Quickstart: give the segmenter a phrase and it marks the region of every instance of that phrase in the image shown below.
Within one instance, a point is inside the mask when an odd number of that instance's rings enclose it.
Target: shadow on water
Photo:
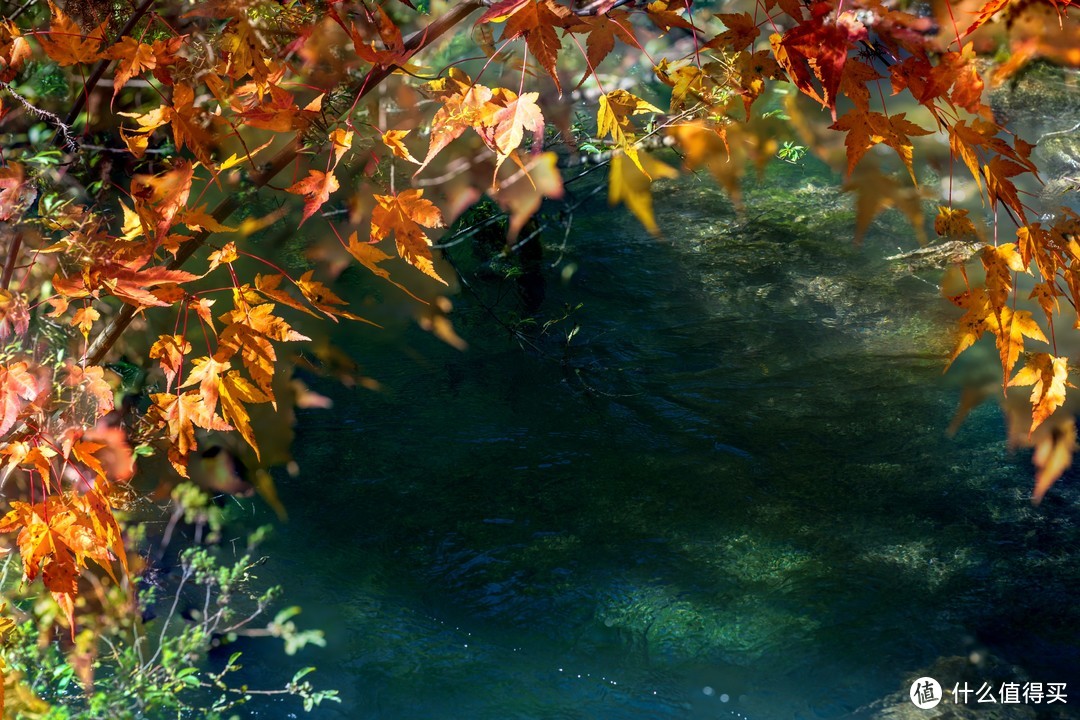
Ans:
[[[561,286],[553,270],[546,307],[583,303],[574,341],[550,348],[558,362],[521,352],[466,295],[456,299],[455,323],[473,349],[459,354],[415,329],[343,333],[339,340],[386,389],[381,394],[321,384],[335,409],[302,413],[294,449],[303,474],[278,483],[292,520],[278,531],[268,567],[311,624],[327,629],[329,648],[306,654],[322,685],[341,688],[344,704],[316,711],[323,718],[869,718],[868,705],[894,692],[941,658],[983,656],[1013,668],[1016,680],[1078,681],[1077,495],[1068,480],[1039,510],[1030,507],[1028,458],[1007,456],[995,408],[979,408],[955,440],[943,437],[956,403],[955,381],[941,376],[948,313],[932,286],[892,272],[880,258],[896,251],[887,221],[862,249],[851,246],[846,202],[803,168],[782,168],[756,187],[747,204],[768,214],[740,222],[717,193],[690,177],[666,186],[658,218],[670,237],[652,240],[621,210],[598,209],[576,225],[565,258],[581,269]],[[254,714],[277,718],[282,708],[270,704]]]

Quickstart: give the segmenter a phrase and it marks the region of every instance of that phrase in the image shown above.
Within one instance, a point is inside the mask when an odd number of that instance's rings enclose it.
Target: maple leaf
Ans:
[[[1004,306],[1013,286],[1012,278],[1014,272],[1026,272],[1027,268],[1015,243],[1007,243],[997,246],[986,245],[982,248],[981,257],[986,275],[985,283],[990,301],[995,310]]]
[[[940,236],[958,239],[976,235],[976,229],[972,221],[968,216],[970,211],[966,209],[955,209],[945,206],[940,206],[934,224],[935,232]]]
[[[790,78],[802,92],[832,110],[835,118],[835,107],[843,70],[850,51],[854,44],[866,39],[868,31],[848,12],[844,12],[834,21],[828,19],[835,8],[829,2],[816,2],[811,7],[811,18],[798,24],[782,35],[774,34],[769,38],[777,61],[787,72]],[[819,93],[814,83],[815,79],[821,84],[822,93]]]
[[[89,365],[84,367],[69,360],[65,366],[66,376],[63,383],[69,387],[79,389],[76,398],[93,401],[93,415],[98,418],[103,417],[114,409],[114,398],[113,389],[104,378],[104,367]]]
[[[491,124],[485,127],[481,135],[497,154],[496,167],[496,174],[503,163],[522,143],[525,131],[532,133],[536,143],[542,141],[544,130],[544,119],[537,102],[540,93],[532,92],[513,97],[507,104],[492,115]]]
[[[78,327],[85,340],[88,340],[88,336],[94,322],[100,319],[100,313],[92,307],[88,306],[78,309],[73,315],[70,324]]]
[[[200,113],[194,107],[194,89],[187,85],[178,83],[174,88],[173,97],[173,106],[170,113],[174,139],[178,150],[182,150],[185,146],[189,147],[197,159],[209,168],[213,167],[208,148],[210,134],[195,121]]]
[[[194,168],[190,161],[179,158],[172,169],[158,175],[137,175],[132,178],[131,195],[135,202],[135,208],[145,233],[160,243],[166,239],[177,218],[178,214],[185,205],[189,196],[194,175]]]
[[[638,151],[634,145],[635,129],[630,119],[631,116],[650,112],[661,113],[658,108],[624,90],[617,90],[600,96],[597,120],[599,137],[603,138],[610,135],[617,148],[623,151],[634,163],[642,173],[648,174],[638,156]]]
[[[314,271],[310,269],[294,281],[296,285],[306,300],[336,322],[336,317],[344,317],[348,319],[364,322],[377,326],[376,324],[366,319],[341,309],[335,306],[345,305],[346,301],[338,296],[324,284],[313,279]]]
[[[267,49],[262,41],[258,32],[248,23],[245,17],[233,22],[221,36],[219,43],[220,47],[227,55],[226,74],[236,81],[249,74],[257,84],[264,83],[269,76],[270,70],[266,57]]]
[[[947,370],[961,353],[981,338],[986,328],[986,319],[991,313],[990,300],[984,288],[974,288],[959,295],[948,298],[951,302],[966,311],[959,321],[959,337],[955,348],[947,362],[943,372]]]
[[[30,312],[26,299],[22,294],[14,294],[10,291],[0,289],[0,342],[5,342],[13,336],[22,336],[29,330]]]
[[[841,76],[840,85],[840,93],[852,101],[858,109],[864,113],[869,112],[870,95],[869,84],[883,78],[871,65],[856,58],[849,58],[845,63]]]
[[[1039,221],[1017,227],[1017,246],[1019,250],[1022,262],[1026,268],[1034,260],[1043,278],[1051,278],[1056,275],[1059,262],[1063,262],[1064,258],[1059,255],[1053,234],[1049,229],[1043,227]],[[1061,244],[1068,246],[1067,242]]]
[[[986,326],[996,336],[1005,382],[1012,374],[1012,370],[1020,354],[1024,348],[1024,336],[1044,343],[1048,342],[1040,327],[1029,312],[1024,310],[1014,311],[1007,306],[1000,309],[1000,314],[989,314],[986,318]]]
[[[1019,198],[1015,185],[1009,178],[1028,172],[1024,166],[995,154],[988,164],[983,166],[983,173],[986,181],[987,193],[991,204],[991,208],[995,210],[999,200],[1013,210],[1019,217],[1024,218],[1026,214],[1022,203]]]
[[[649,18],[657,27],[666,32],[675,27],[692,31],[696,30],[693,24],[678,14],[688,7],[689,3],[684,0],[655,0],[646,6],[646,12]]]
[[[301,221],[301,225],[319,209],[339,187],[338,181],[332,172],[323,172],[311,169],[308,177],[286,188],[286,192],[306,196],[306,200]]]
[[[268,275],[257,274],[255,280],[255,287],[257,291],[271,299],[315,317],[320,316],[288,293],[278,288],[285,278],[284,274]]]
[[[52,22],[48,33],[38,35],[37,39],[48,56],[62,66],[94,62],[100,58],[99,48],[104,41],[108,20],[104,21],[88,36],[83,35],[81,28],[50,0],[48,4],[52,14]]]
[[[931,135],[929,131],[907,120],[902,112],[891,116],[875,112],[864,112],[855,107],[831,125],[830,129],[846,131],[845,144],[847,148],[848,162],[847,173],[851,173],[858,162],[872,146],[883,143],[893,148],[904,163],[913,181],[917,185],[912,163],[913,149],[909,136]]]
[[[843,191],[856,193],[856,203],[855,243],[860,244],[873,219],[880,213],[889,208],[896,208],[905,214],[910,220],[920,245],[927,243],[923,227],[922,196],[919,189],[898,181],[893,176],[883,173],[874,163],[862,163],[844,183]]]
[[[741,13],[722,13],[715,15],[728,29],[708,42],[704,47],[717,49],[726,48],[733,52],[742,51],[751,46],[759,35],[760,30],[751,14],[745,12]]]
[[[198,384],[200,397],[204,406],[211,411],[215,410],[218,403],[220,379],[223,373],[229,370],[231,366],[228,361],[219,361],[212,357],[204,357],[194,358],[186,381],[178,387],[181,389]]]
[[[166,391],[171,390],[173,383],[180,372],[184,361],[184,356],[190,352],[192,348],[189,342],[181,335],[161,335],[157,341],[150,347],[149,358],[158,360],[166,378]]]
[[[435,156],[451,142],[459,137],[467,128],[480,125],[499,107],[492,102],[493,94],[490,88],[480,85],[466,86],[458,91],[443,96],[443,107],[437,111],[432,121],[432,129],[427,155],[414,174],[418,174],[433,160]]]
[[[1054,317],[1059,310],[1059,306],[1058,297],[1062,296],[1055,283],[1047,282],[1036,283],[1029,296],[1029,299],[1035,299],[1038,303],[1046,316],[1048,326],[1053,327]]]
[[[562,91],[556,67],[558,52],[563,48],[555,28],[567,27],[573,23],[573,15],[570,9],[551,0],[504,0],[493,5],[478,19],[477,24],[506,21],[501,38],[504,41],[519,37],[524,37],[528,48],[552,78],[558,90]]]
[[[669,68],[668,60],[666,58],[654,67],[654,72],[661,81],[672,87],[672,94],[670,108],[672,113],[676,113],[685,108],[688,95],[695,100],[712,104],[712,99],[709,95],[711,87],[717,85],[704,69],[689,63],[673,69]]]
[[[587,33],[586,50],[587,68],[578,84],[578,88],[592,75],[603,60],[607,58],[614,49],[617,36],[626,45],[637,46],[637,41],[633,34],[629,14],[624,11],[616,10],[607,14],[599,13],[595,15],[576,17],[576,24],[568,29],[574,33]]]
[[[11,503],[11,511],[0,520],[0,532],[10,532],[19,529],[17,541],[24,568],[24,575],[29,582],[42,573],[44,583],[64,612],[74,637],[74,598],[77,593],[76,583],[80,568],[86,567],[86,559],[92,559],[116,580],[112,567],[111,544],[108,537],[99,535],[92,519],[84,511],[78,496],[67,497],[52,495],[44,502],[32,504],[16,501]]]
[[[619,202],[623,202],[652,235],[659,235],[660,231],[654,219],[651,185],[655,178],[676,178],[679,172],[647,154],[629,163],[625,155],[619,154],[612,157],[609,181],[609,203],[613,205]]]
[[[1075,419],[1067,416],[1054,426],[1051,431],[1036,443],[1032,461],[1037,470],[1036,481],[1032,497],[1033,504],[1038,505],[1047,492],[1070,465],[1076,448],[1077,434]]]
[[[781,10],[796,20],[802,20],[804,13],[802,0],[763,0],[764,9],[766,13],[771,13],[778,4]]]
[[[381,134],[381,139],[385,146],[389,148],[394,156],[412,163],[420,165],[420,161],[416,160],[411,154],[403,142],[404,137],[412,131],[408,130],[389,130]]]
[[[122,87],[134,76],[140,75],[147,70],[153,70],[157,65],[157,58],[153,47],[128,36],[124,36],[106,52],[106,56],[119,61],[114,72],[113,84],[114,86],[113,101]]]
[[[207,407],[202,396],[197,392],[189,391],[179,395],[168,393],[157,393],[150,396],[153,403],[150,410],[151,415],[167,425],[174,453],[169,456],[174,467],[180,475],[187,477],[186,464],[187,456],[198,447],[195,435],[195,426],[210,430],[228,431],[234,428],[214,413],[213,408]]]
[[[423,197],[423,189],[410,189],[396,195],[374,195],[378,204],[372,212],[370,237],[373,242],[380,242],[394,232],[397,249],[400,257],[440,283],[447,284],[434,269],[433,256],[430,247],[431,241],[420,227],[434,228],[443,226],[441,213],[435,205]]]
[[[208,258],[209,266],[208,272],[212,271],[222,264],[230,264],[237,261],[239,258],[238,250],[234,242],[228,242],[219,249],[211,252]]]
[[[214,233],[232,232],[237,231],[235,227],[226,226],[216,220],[208,210],[206,204],[196,208],[190,208],[180,211],[177,220],[192,230],[205,230]],[[211,260],[210,271],[216,267]],[[235,253],[235,244],[233,248]]]
[[[680,123],[669,128],[668,133],[674,140],[683,153],[686,169],[694,170],[705,167],[725,189],[737,207],[741,202],[741,189],[740,182],[745,164],[745,155],[741,153],[741,144],[737,143],[732,148],[727,141],[728,125],[710,125],[700,121],[687,123]]]
[[[21,163],[11,162],[5,167],[0,167],[0,221],[8,221],[20,216],[25,209],[31,205],[38,194],[33,184],[27,180]]]
[[[990,19],[994,15],[1006,7],[1011,0],[989,0],[982,7],[974,21],[969,26],[964,33],[965,36],[969,35]]]
[[[271,82],[267,81],[265,91],[255,93],[251,100],[243,105],[240,114],[246,125],[276,132],[289,132],[306,127],[309,123],[308,113],[297,106],[294,95]]]
[[[0,436],[7,432],[16,422],[24,407],[37,398],[41,391],[36,378],[28,369],[28,362],[20,361],[0,366]]]
[[[363,243],[358,242],[358,234],[354,231],[349,236],[346,250],[362,265],[378,277],[385,279],[421,303],[425,302],[410,291],[404,286],[391,279],[388,271],[378,265],[393,258],[384,252],[376,245],[369,242]]]
[[[367,21],[364,29],[369,36],[372,30],[377,33],[386,50],[379,50],[374,41],[368,43],[356,27],[352,28],[351,33],[357,55],[369,63],[382,66],[388,66],[405,63],[408,53],[405,49],[401,31],[385,12],[381,6],[376,6],[372,9],[368,9],[362,19]]]
[[[198,279],[197,275],[181,270],[171,270],[163,266],[140,269],[146,259],[139,259],[129,265],[111,264],[95,267],[100,271],[97,286],[108,290],[112,295],[126,303],[139,307],[166,307],[172,305],[183,294],[161,297],[154,293],[179,283],[183,283]],[[80,283],[76,282],[72,286],[77,288]]]
[[[292,329],[283,319],[273,314],[275,304],[263,303],[252,306],[242,296],[244,288],[234,290],[234,309],[219,318],[226,326],[219,335],[217,351],[213,357],[223,363],[239,353],[248,372],[259,387],[271,397],[275,363],[277,356],[271,341],[283,342],[309,340],[309,338]]]
[[[14,79],[21,70],[25,63],[32,55],[30,45],[16,24],[11,20],[0,20],[0,82],[9,82]]]
[[[512,176],[501,181],[497,190],[489,190],[488,194],[510,215],[507,232],[507,239],[514,242],[528,220],[539,208],[544,197],[555,199],[561,198],[564,192],[562,178],[557,165],[557,155],[552,152],[546,152],[532,158],[527,165]]]
[[[1068,359],[1064,357],[1055,357],[1047,353],[1036,353],[1028,357],[1023,368],[1008,382],[1008,386],[1034,386],[1030,398],[1032,405],[1032,421],[1029,436],[1064,403],[1068,381]]]
[[[219,387],[222,413],[231,423],[255,452],[257,457],[261,459],[260,453],[245,405],[270,402],[272,398],[234,370],[226,373],[221,380]]]
[[[780,80],[787,79],[782,69],[767,49],[752,53],[744,50],[739,53],[732,63],[732,68],[739,73],[739,86],[743,101],[747,119],[749,122],[751,105],[763,93],[765,85],[764,80],[769,78]]]

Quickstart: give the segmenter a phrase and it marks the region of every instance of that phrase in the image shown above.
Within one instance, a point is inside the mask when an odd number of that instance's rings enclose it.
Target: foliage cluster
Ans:
[[[1070,209],[1033,208],[1019,178],[1039,179],[1030,142],[1006,131],[986,104],[987,83],[1000,82],[1036,57],[1078,65],[1075,23],[1067,0],[940,3],[935,14],[883,0],[733,0],[725,4],[679,0],[515,0],[413,3],[408,0],[68,0],[27,0],[0,21],[0,248],[0,454],[9,509],[0,531],[15,536],[26,584],[40,577],[70,634],[72,663],[111,639],[108,623],[138,626],[129,553],[135,538],[117,514],[130,504],[137,456],[164,456],[177,477],[188,477],[209,436],[234,431],[246,443],[257,486],[274,503],[267,467],[287,460],[277,442],[260,444],[253,416],[287,413],[297,391],[286,385],[292,345],[309,339],[293,325],[304,317],[365,322],[327,283],[353,261],[417,301],[422,322],[456,345],[445,298],[426,301],[452,280],[434,252],[432,234],[487,196],[507,215],[508,251],[537,234],[521,234],[543,202],[569,194],[563,172],[592,154],[608,167],[609,202],[623,204],[655,235],[653,184],[685,171],[708,171],[737,203],[742,174],[777,157],[797,163],[805,148],[847,171],[856,197],[858,238],[879,211],[898,207],[922,233],[925,194],[914,159],[950,179],[932,228],[979,259],[975,282],[960,264],[948,298],[963,310],[954,358],[985,335],[993,336],[1002,365],[1002,387],[1031,386],[1030,403],[1013,417],[1012,441],[1037,446],[1037,500],[1070,463],[1077,429],[1063,408],[1071,370],[1053,329],[1064,304],[1080,307],[1080,218]],[[197,655],[209,634],[229,625],[230,590],[248,561],[215,575],[196,552],[185,556],[183,574],[220,603],[174,638],[163,631],[154,658]],[[170,664],[150,674],[137,643],[113,649],[112,665],[154,680],[133,690],[146,702],[175,687],[222,680]],[[293,274],[263,256],[273,232],[303,236],[313,268]],[[107,361],[123,352],[145,364],[159,390],[134,403]],[[106,583],[126,599],[112,615],[86,602],[87,590]],[[954,170],[984,213],[954,197]],[[341,373],[331,350],[315,349],[325,371]],[[1017,295],[1021,273],[1037,279],[1028,299]],[[990,69],[978,52],[1003,52],[1004,64]],[[313,703],[322,697],[298,681],[291,688]],[[398,271],[392,254],[419,271],[413,278]],[[94,702],[89,669],[78,676]],[[669,164],[671,147],[683,168]]]

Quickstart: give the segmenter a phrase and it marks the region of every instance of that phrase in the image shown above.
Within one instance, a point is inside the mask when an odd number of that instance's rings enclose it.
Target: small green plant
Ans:
[[[804,146],[796,144],[792,141],[785,141],[782,147],[778,150],[777,155],[779,158],[790,164],[798,164],[806,154],[807,148]]]
[[[241,670],[242,652],[234,652],[219,669],[207,662],[210,650],[243,638],[281,638],[288,656],[309,645],[326,645],[321,630],[299,630],[292,619],[301,611],[294,606],[281,611],[263,627],[255,622],[268,611],[281,591],[277,586],[258,591],[254,570],[266,560],[252,554],[266,534],[266,527],[251,533],[245,553],[229,561],[221,557],[226,548],[190,547],[180,554],[178,566],[167,576],[144,580],[138,595],[138,613],[132,613],[126,594],[114,586],[102,595],[95,621],[99,627],[81,631],[65,654],[57,643],[40,643],[41,623],[56,611],[44,600],[25,612],[25,619],[9,633],[3,652],[8,670],[8,709],[14,717],[48,720],[86,720],[173,717],[186,720],[224,720],[230,711],[258,696],[295,696],[307,712],[325,701],[341,702],[335,690],[318,690],[305,678],[315,668],[303,667],[279,687],[254,689],[236,681],[233,675]],[[139,616],[163,613],[145,622]]]

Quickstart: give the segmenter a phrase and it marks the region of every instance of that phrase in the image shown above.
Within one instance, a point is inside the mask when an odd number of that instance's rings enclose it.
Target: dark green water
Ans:
[[[846,204],[803,168],[782,168],[749,196],[748,220],[738,226],[726,199],[693,177],[663,186],[658,219],[668,238],[654,241],[621,209],[579,213],[562,263],[578,266],[567,282],[550,269],[544,313],[553,317],[564,303],[584,305],[573,318],[581,329],[567,346],[557,329],[541,340],[542,353],[522,351],[467,293],[455,297],[455,324],[472,348],[461,354],[405,322],[381,331],[351,328],[337,339],[385,389],[378,393],[309,380],[336,403],[331,411],[302,411],[294,450],[303,472],[278,484],[292,519],[276,533],[265,574],[285,584],[287,600],[303,606],[302,624],[325,628],[330,645],[289,660],[318,666],[317,685],[340,688],[344,703],[321,708],[310,717],[411,719],[768,718],[777,720],[876,716],[884,699],[935,667],[962,667],[974,678],[1067,683],[1080,694],[1078,478],[1071,472],[1038,510],[1030,506],[1029,454],[1008,455],[998,409],[991,403],[975,411],[956,439],[945,438],[962,375],[981,372],[975,358],[942,377],[950,311],[931,285],[891,272],[881,257],[914,246],[899,218],[880,225],[862,248],[853,248]],[[248,668],[260,681],[285,674],[282,661],[249,659]],[[286,717],[299,708],[277,704],[253,708],[256,717]],[[499,294],[495,283],[478,281],[485,302]],[[766,186],[779,183],[789,188],[782,202]],[[562,237],[545,237],[549,262]]]

